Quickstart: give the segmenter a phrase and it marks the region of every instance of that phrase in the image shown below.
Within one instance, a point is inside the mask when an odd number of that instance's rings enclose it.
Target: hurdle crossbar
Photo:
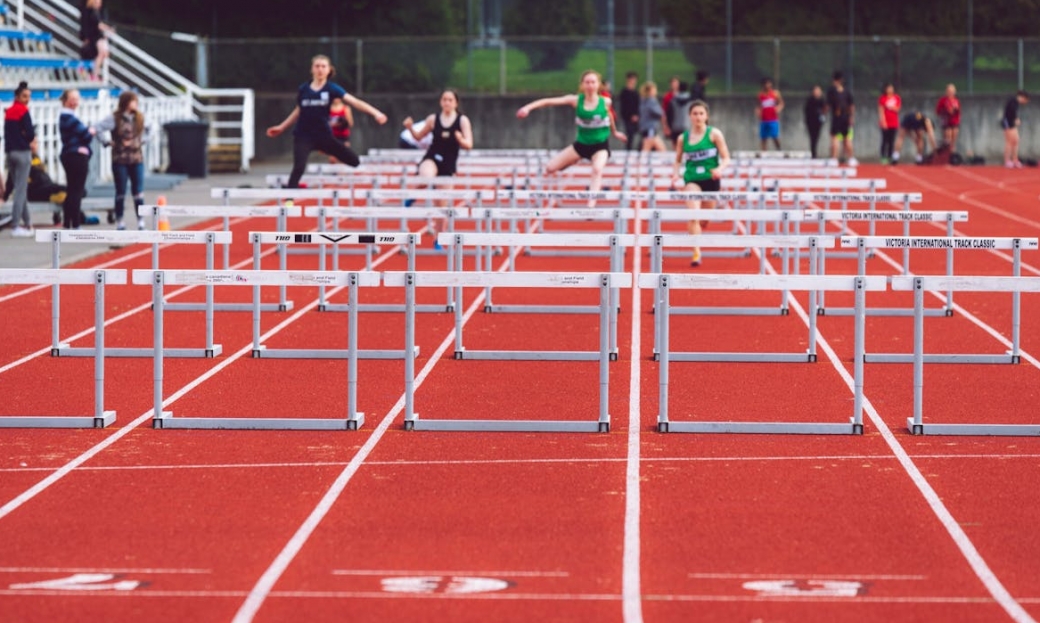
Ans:
[[[127,284],[127,271],[122,269],[53,269],[0,269],[0,284],[48,284],[56,287],[60,285],[94,285],[94,320],[95,346],[92,350],[94,359],[94,414],[90,416],[0,416],[0,428],[104,428],[116,420],[116,411],[104,409],[105,357],[107,353],[105,346],[105,285]]]
[[[1009,292],[1016,296],[1024,292],[1035,293],[1040,292],[1040,278],[1015,276],[897,276],[891,278],[891,289],[902,291],[913,291],[915,303],[913,369],[914,397],[912,417],[907,419],[907,425],[910,432],[916,435],[979,435],[1002,436],[1040,436],[1040,424],[1018,425],[985,423],[961,424],[924,423],[923,393],[924,389],[924,364],[935,360],[924,353],[924,292],[928,290],[987,292]],[[1012,326],[1014,336],[1013,343],[1017,344],[1017,338],[1020,328],[1020,315],[1016,306],[1013,313]],[[1013,350],[1009,354],[1018,358],[1018,353]]]
[[[1012,250],[1012,278],[1021,278],[1021,251],[1026,250],[1038,250],[1038,238],[943,237],[841,237],[841,246],[848,248],[874,248],[885,249],[898,248],[947,250],[947,278],[953,279],[953,266],[951,256],[953,250],[968,250],[985,251]],[[1020,364],[1019,348],[1021,344],[1017,330],[1013,335],[1011,352],[1001,355],[980,353],[974,354],[924,354],[925,361],[931,363]],[[910,353],[865,353],[865,361],[872,363],[912,363],[914,355]],[[1016,317],[1020,312],[1020,293],[1012,291],[1012,312]],[[953,315],[952,305],[953,289],[945,292],[948,312],[942,315]],[[916,306],[913,315],[917,315]],[[938,283],[933,280],[928,283]]]
[[[232,237],[230,232],[191,231],[119,230],[56,230],[36,231],[36,242],[52,242],[52,267],[59,268],[61,264],[61,245],[81,243],[119,245],[152,244],[152,267],[158,268],[159,246],[163,244],[206,244],[207,266],[213,265],[214,244],[229,245]],[[205,312],[205,342],[203,348],[169,348],[165,356],[181,358],[212,358],[222,353],[222,345],[214,343],[213,316],[214,308],[211,292],[207,291],[207,300],[197,308]],[[72,347],[60,340],[60,286],[56,283],[52,287],[52,333],[51,356],[90,357],[95,356],[95,348]],[[151,357],[152,350],[147,348],[123,347],[106,349],[105,357]]]
[[[864,347],[865,321],[865,292],[869,290],[878,291],[885,289],[885,277],[799,275],[671,274],[648,273],[639,276],[639,288],[656,288],[661,304],[655,317],[655,333],[659,333],[659,402],[658,431],[663,432],[751,433],[837,434],[862,434],[863,364],[860,360]],[[859,312],[855,317],[854,411],[849,423],[765,422],[671,422],[668,413],[669,366],[671,361],[763,361],[754,354],[735,353],[725,359],[705,359],[694,353],[673,353],[669,347],[670,329],[669,293],[674,289],[779,290],[808,290],[811,299],[815,290],[850,290],[855,292]],[[810,336],[815,336],[815,314],[809,313]]]
[[[163,412],[164,311],[163,286],[207,284],[226,286],[254,286],[253,345],[254,357],[263,347],[260,341],[259,286],[323,286],[348,287],[352,301],[357,299],[359,287],[376,287],[380,281],[379,274],[371,272],[273,271],[134,270],[132,277],[134,284],[150,284],[153,290],[154,318],[153,428],[302,430],[355,430],[364,424],[364,414],[357,411],[357,360],[360,354],[357,346],[358,324],[356,311],[348,315],[346,358],[348,363],[348,406],[346,419],[318,418],[284,418],[230,417],[174,418],[172,412]]]
[[[632,286],[632,275],[627,273],[443,272],[388,272],[383,275],[384,284],[391,287],[404,287],[406,296],[405,332],[406,338],[405,377],[405,428],[413,430],[555,432],[608,432],[610,427],[609,402],[609,377],[610,343],[608,332],[611,303],[610,290]],[[532,420],[457,420],[421,419],[414,409],[414,362],[415,324],[414,305],[417,287],[476,287],[555,288],[598,288],[600,293],[599,349],[588,353],[553,351],[465,351],[462,340],[463,323],[461,305],[456,307],[455,334],[456,359],[529,360],[599,360],[599,411],[596,421]]]

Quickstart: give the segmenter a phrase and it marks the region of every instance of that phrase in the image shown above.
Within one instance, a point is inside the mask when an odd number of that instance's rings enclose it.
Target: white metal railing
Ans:
[[[255,98],[252,89],[214,89],[201,87],[115,33],[110,33],[108,38],[111,55],[102,72],[102,84],[110,84],[124,90],[134,90],[140,94],[142,112],[156,131],[154,138],[161,137],[161,125],[170,121],[196,119],[207,121],[210,127],[209,145],[240,145],[241,169],[247,171],[255,154],[254,113]],[[14,14],[12,21],[17,28],[38,30],[53,33],[52,48],[55,52],[79,58],[79,9],[63,0],[9,0]],[[149,146],[145,165],[150,169],[162,168],[166,164],[161,140],[152,140]],[[91,105],[94,101],[81,103],[81,118],[88,124],[99,119]],[[102,96],[95,102],[104,105],[105,115],[114,110],[114,102]],[[35,120],[38,113],[46,115],[47,106],[35,103],[32,108]],[[101,174],[107,178],[109,168],[106,161],[101,161]],[[57,160],[55,155],[44,159],[49,163]],[[51,167],[52,174],[61,169]],[[51,119],[57,120],[57,112]]]

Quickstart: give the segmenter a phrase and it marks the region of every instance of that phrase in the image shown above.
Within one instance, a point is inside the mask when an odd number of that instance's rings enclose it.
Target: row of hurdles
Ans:
[[[1040,291],[1040,279],[1019,277],[867,276],[744,274],[643,274],[634,279],[631,273],[553,273],[466,271],[253,271],[166,269],[139,269],[132,272],[132,283],[152,285],[155,329],[152,352],[155,363],[155,426],[165,428],[358,428],[364,419],[356,409],[357,359],[365,355],[357,349],[359,287],[404,287],[405,349],[374,354],[372,358],[403,358],[405,362],[406,428],[434,430],[541,430],[576,431],[609,429],[607,367],[617,353],[611,334],[617,310],[612,291],[633,286],[655,290],[655,357],[660,363],[661,387],[658,429],[663,431],[724,432],[861,433],[863,364],[869,360],[863,348],[863,325],[866,314],[865,292],[885,290],[887,280],[893,290],[914,292],[915,351],[910,355],[915,371],[915,412],[910,424],[912,432],[958,434],[1034,434],[1035,427],[924,425],[921,418],[919,392],[923,391],[922,368],[928,357],[923,351],[923,291],[935,289],[1018,293]],[[259,343],[260,286],[302,286],[349,289],[347,349],[332,353],[285,353],[287,357],[342,357],[348,359],[349,412],[346,419],[293,420],[221,418],[175,418],[162,411],[162,362],[168,354],[163,345],[163,321],[166,303],[162,288],[168,285],[253,286],[254,357],[277,356]],[[669,347],[670,291],[678,289],[720,290],[807,291],[811,298],[824,291],[847,291],[855,293],[855,408],[849,424],[701,422],[670,422],[667,400],[668,370],[670,361],[815,361],[803,355],[781,356],[722,353],[672,353]],[[413,408],[414,383],[416,289],[424,286],[455,289],[456,359],[599,360],[601,401],[595,422],[547,421],[494,421],[420,420]],[[598,351],[571,352],[468,352],[462,344],[462,288],[599,288],[600,345]],[[41,269],[0,271],[0,283],[95,284],[95,348],[57,354],[95,357],[96,412],[92,418],[4,418],[2,426],[104,426],[114,421],[114,414],[103,409],[104,358],[111,355],[104,347],[104,286],[128,283],[126,270]],[[742,242],[763,249],[791,243],[771,237],[746,237]],[[390,244],[418,244],[418,235],[411,232],[393,235],[376,232]],[[255,232],[250,235],[256,245],[287,235],[277,232]],[[441,234],[442,243],[460,247],[463,234]],[[172,232],[112,232],[118,236],[161,236]],[[969,249],[1003,244],[999,238],[959,247]],[[1036,239],[1013,239],[1025,247],[1036,248]],[[815,313],[810,313],[810,340],[815,334]],[[561,244],[559,235],[542,234],[556,239],[551,244]],[[213,238],[218,232],[199,232]],[[122,356],[144,356],[143,351]],[[294,238],[308,234],[288,233]]]

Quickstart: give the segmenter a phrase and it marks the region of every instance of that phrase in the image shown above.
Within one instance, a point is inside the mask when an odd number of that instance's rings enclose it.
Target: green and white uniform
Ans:
[[[717,148],[711,139],[712,127],[707,125],[703,136],[697,143],[690,145],[689,140],[690,130],[685,131],[682,136],[683,156],[685,164],[684,177],[685,183],[696,183],[712,179],[712,171],[719,167],[719,156]]]
[[[606,99],[600,96],[597,105],[593,110],[585,110],[585,94],[579,94],[577,103],[576,112],[577,137],[575,142],[587,145],[599,144],[608,141],[610,134],[610,116],[606,106]]]

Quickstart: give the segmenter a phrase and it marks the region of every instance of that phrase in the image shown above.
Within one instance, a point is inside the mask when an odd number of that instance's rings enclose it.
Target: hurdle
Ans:
[[[91,349],[94,359],[94,414],[90,416],[0,416],[0,428],[105,428],[116,420],[116,411],[104,409],[105,341],[105,286],[111,284],[127,284],[127,270],[117,269],[0,269],[0,284],[7,285],[51,284],[55,287],[62,285],[94,285],[95,346]]]
[[[511,272],[515,269],[514,261],[516,253],[513,249],[535,247],[607,248],[610,259],[610,273],[619,273],[623,271],[623,249],[632,246],[636,240],[633,234],[593,233],[501,233],[458,232],[450,234],[439,234],[438,239],[441,245],[453,247],[451,251],[455,256],[455,265],[463,269],[463,250],[466,245],[485,248],[486,266],[490,270],[491,262],[490,251],[493,246],[510,247],[506,269]],[[600,313],[600,306],[582,305],[495,305],[492,300],[492,286],[486,286],[484,313],[579,314]],[[617,359],[617,318],[620,296],[618,290],[610,292],[609,343],[612,359]],[[461,287],[455,292],[455,299],[461,302]],[[457,317],[461,310],[461,304],[455,307]],[[457,350],[456,357],[462,358],[462,350]],[[465,355],[471,359],[473,350]]]
[[[1038,238],[938,237],[841,237],[840,242],[844,248],[896,248],[987,251],[1012,250],[1012,278],[1021,278],[1021,251],[1026,250],[1038,250]],[[931,363],[1020,364],[1019,338],[1017,331],[1013,336],[1011,351],[1003,355],[979,354],[925,354],[924,361]],[[865,353],[865,361],[872,363],[913,363],[913,353]],[[1012,291],[1012,312],[1017,316],[1020,311],[1020,293]],[[948,259],[946,278],[953,279],[952,259]],[[952,298],[952,290],[946,293],[948,301]],[[948,312],[942,315],[952,315],[952,302]]]
[[[947,237],[952,240],[955,235],[954,222],[967,222],[969,214],[965,211],[930,211],[884,210],[862,211],[806,210],[806,220],[819,220],[823,231],[825,221],[842,221],[844,231],[849,221],[869,221],[872,230],[876,222],[903,222],[904,239],[909,239],[909,224],[913,222],[946,223]],[[874,256],[873,250],[866,247],[865,238],[859,238],[855,254],[857,261],[857,274],[862,275],[866,274],[866,259]],[[908,316],[912,314],[912,308],[872,308],[867,310],[867,316]],[[851,314],[851,308],[827,307],[821,293],[817,314],[846,315]],[[927,309],[925,315],[944,315],[948,316],[953,314],[953,292],[947,294],[946,305],[941,309]],[[901,266],[904,275],[910,274],[909,265],[909,254],[910,246],[903,246],[903,262]],[[946,248],[947,272],[952,275],[953,259],[953,246]],[[820,266],[820,274],[826,272],[823,262]]]
[[[435,218],[445,218],[447,223],[447,232],[454,232],[456,219],[470,218],[470,210],[463,208],[412,208],[378,207],[330,208],[320,207],[306,207],[305,216],[317,216],[322,223],[326,218],[343,219],[364,219],[369,232],[378,231],[378,219],[399,219],[403,222],[409,220],[429,220]],[[441,306],[419,305],[417,311],[441,312],[452,311],[454,304],[452,292],[449,288],[445,305]],[[319,311],[344,311],[345,307],[325,302],[324,287],[319,290]],[[380,305],[362,305],[359,311],[402,311],[404,307],[396,306],[390,308]],[[414,258],[420,254],[420,249],[409,246],[402,250],[408,255],[409,269],[414,271]],[[372,250],[375,245],[365,244],[365,262],[366,270],[372,270]],[[339,270],[338,262],[340,245],[333,245],[333,270]],[[445,252],[447,270],[454,270],[454,255]],[[324,269],[323,259],[319,268]]]
[[[206,284],[236,286],[252,286],[254,290],[254,308],[259,306],[259,286],[328,286],[347,287],[352,301],[356,300],[359,288],[377,286],[380,280],[379,273],[368,272],[285,271],[166,270],[137,269],[132,272],[133,284],[152,285],[154,310],[153,428],[174,429],[249,429],[272,430],[356,430],[364,424],[364,414],[357,411],[357,345],[358,321],[356,312],[349,313],[346,357],[348,364],[348,410],[346,419],[319,418],[205,417],[174,417],[172,412],[162,410],[164,390],[164,298],[162,293],[164,285],[193,285]],[[260,344],[260,324],[258,310],[253,317],[253,344],[254,352]]]
[[[1040,436],[1040,425],[978,424],[940,424],[923,422],[924,364],[938,360],[924,353],[924,291],[929,290],[988,292],[1011,292],[1016,299],[1023,292],[1040,293],[1040,278],[1033,277],[949,276],[896,276],[891,279],[892,290],[914,291],[914,351],[912,356],[914,392],[913,415],[907,421],[909,431],[915,435],[979,435],[1002,436]],[[1013,311],[1012,324],[1014,348],[1011,354],[1017,364],[1019,359],[1017,349],[1020,326],[1020,314],[1017,304]]]
[[[231,241],[231,232],[130,230],[77,230],[55,229],[36,231],[36,242],[52,242],[52,268],[60,268],[62,243],[105,243],[119,245],[143,243],[152,244],[152,258],[153,268],[158,268],[158,245],[163,244],[207,244],[207,264],[212,265],[214,244],[228,245]],[[203,348],[173,348],[167,350],[166,356],[184,358],[211,358],[221,354],[223,346],[213,343],[213,316],[214,308],[212,298],[207,291],[207,300],[201,309],[205,312],[205,344]],[[55,357],[61,356],[84,357],[95,356],[95,348],[72,347],[60,340],[60,285],[56,282],[52,287],[52,332],[51,355]],[[103,355],[109,357],[151,357],[151,348],[107,348]]]
[[[656,192],[651,190],[645,194],[647,205],[640,213],[649,215],[649,233],[654,234],[664,233],[662,225],[664,221],[690,221],[694,220],[723,221],[733,221],[729,233],[740,234],[739,223],[747,221],[746,229],[749,233],[753,231],[752,223],[759,222],[759,233],[765,233],[763,221],[770,219],[766,215],[768,203],[779,203],[779,194],[775,192],[764,192],[744,191],[696,192],[674,191]],[[687,201],[702,201],[731,202],[736,206],[746,206],[743,208],[735,207],[732,212],[743,214],[743,218],[736,219],[729,217],[680,218],[679,214],[684,209],[689,213],[690,209],[684,206],[672,212],[667,208],[660,208],[658,204],[662,202],[685,202]],[[751,255],[751,248],[744,248],[739,250],[719,251],[703,251],[703,257],[747,257]],[[678,251],[670,252],[665,251],[665,257],[679,257],[684,254]],[[704,212],[718,210],[725,213],[726,208],[715,208]],[[659,218],[654,218],[655,213]]]
[[[808,251],[811,274],[818,274],[817,264],[819,255],[826,249],[835,246],[834,236],[759,235],[737,236],[726,234],[681,235],[675,234],[645,234],[638,237],[637,244],[651,247],[650,272],[663,273],[663,250],[667,247],[679,246],[688,248],[695,247],[751,248],[760,250],[759,257],[760,275],[764,275],[766,270],[764,249],[780,248],[784,276],[789,274],[788,263],[790,256],[790,248],[802,248]],[[778,315],[785,316],[789,314],[789,291],[783,288],[777,288],[781,293],[780,307],[669,307],[672,315]],[[701,361],[771,361],[816,362],[814,325],[809,332],[809,351],[804,354],[775,354],[766,359],[740,359],[738,354],[719,354],[701,353],[696,356],[709,358],[690,359]],[[661,337],[655,331],[655,354]],[[810,307],[815,309],[816,299],[810,295]],[[660,295],[655,301],[654,310],[660,303]]]
[[[546,432],[608,432],[610,427],[609,400],[609,377],[610,343],[608,333],[611,303],[610,290],[632,286],[632,277],[629,273],[459,272],[386,272],[383,277],[385,286],[404,287],[406,302],[405,325],[406,352],[405,363],[405,417],[404,426],[406,430]],[[533,420],[498,421],[494,420],[421,419],[414,408],[415,372],[414,366],[415,324],[414,306],[417,287],[455,287],[460,289],[465,286],[479,287],[554,288],[598,288],[600,294],[599,313],[599,350],[582,359],[599,361],[599,408],[597,420],[591,421]],[[466,358],[550,360],[577,359],[574,357],[559,357],[564,353],[545,351],[483,351],[484,356]],[[456,309],[456,359],[462,359],[462,314],[460,304]],[[468,351],[476,356],[477,351]]]
[[[260,272],[259,261],[261,244],[272,244],[350,245],[380,243],[407,246],[411,251],[420,241],[420,235],[415,233],[396,233],[374,232],[352,233],[338,232],[250,232],[249,237],[254,249],[255,272]],[[309,359],[344,359],[352,355],[351,349],[273,349],[259,343],[259,332],[260,312],[259,305],[261,285],[272,285],[256,279],[253,294],[253,318],[255,339],[252,354],[254,358]],[[400,359],[405,356],[402,350],[357,350],[356,356],[363,359]],[[350,297],[349,303],[337,309],[352,315],[362,310],[356,297]],[[403,311],[404,307],[387,305],[379,306],[371,305],[367,311]],[[325,285],[318,280],[314,285],[320,289],[320,301],[324,302],[326,296]],[[319,274],[325,274],[324,253],[319,253]],[[410,254],[410,267],[414,268],[414,260]],[[436,311],[444,311],[439,306]]]
[[[887,279],[882,276],[758,275],[712,274],[670,274],[649,273],[640,275],[639,287],[656,289],[661,300],[661,310],[655,317],[656,333],[660,333],[659,399],[658,432],[809,434],[862,434],[863,372],[862,356],[865,339],[865,291],[884,291]],[[854,401],[853,414],[849,423],[771,422],[728,422],[722,421],[670,422],[668,399],[670,361],[704,361],[705,359],[685,357],[683,353],[672,353],[669,346],[670,325],[669,294],[674,289],[717,290],[807,290],[812,299],[813,292],[823,290],[855,291],[857,313],[855,317]],[[764,361],[759,359],[741,357],[738,353],[727,361]],[[810,335],[815,335],[814,314],[809,312]]]
[[[483,221],[485,231],[489,233],[507,233],[503,227],[503,222],[508,222],[508,234],[533,233],[540,228],[543,234],[560,235],[568,232],[556,230],[548,231],[544,229],[544,222],[612,222],[612,234],[624,234],[627,229],[627,222],[635,217],[636,211],[631,208],[570,208],[566,207],[548,208],[517,207],[475,209],[471,211],[472,216]],[[589,250],[561,249],[550,252],[534,247],[523,247],[522,251],[526,256],[548,255],[558,257],[612,257],[612,252],[608,250],[599,251]],[[520,231],[518,221],[524,221],[524,231]],[[477,253],[479,270],[479,263],[480,253]],[[624,248],[620,253],[624,257]],[[572,232],[576,233],[592,233],[590,232]]]
[[[154,224],[164,217],[224,218],[223,231],[230,235],[230,218],[275,218],[278,230],[285,231],[287,217],[297,217],[303,214],[300,206],[225,206],[203,205],[153,205],[145,207],[152,214],[153,229],[157,229]],[[202,311],[213,299],[213,289],[209,284],[206,288],[206,303],[166,303],[166,311]],[[212,302],[215,311],[227,311],[248,312],[253,308],[249,303],[220,303]],[[283,300],[276,303],[263,304],[265,311],[286,311],[293,309],[293,301]],[[223,253],[223,268],[230,271],[229,247],[225,245]],[[206,269],[214,271],[215,267],[211,251],[207,248]],[[159,269],[158,256],[158,245],[154,245],[152,268]]]

